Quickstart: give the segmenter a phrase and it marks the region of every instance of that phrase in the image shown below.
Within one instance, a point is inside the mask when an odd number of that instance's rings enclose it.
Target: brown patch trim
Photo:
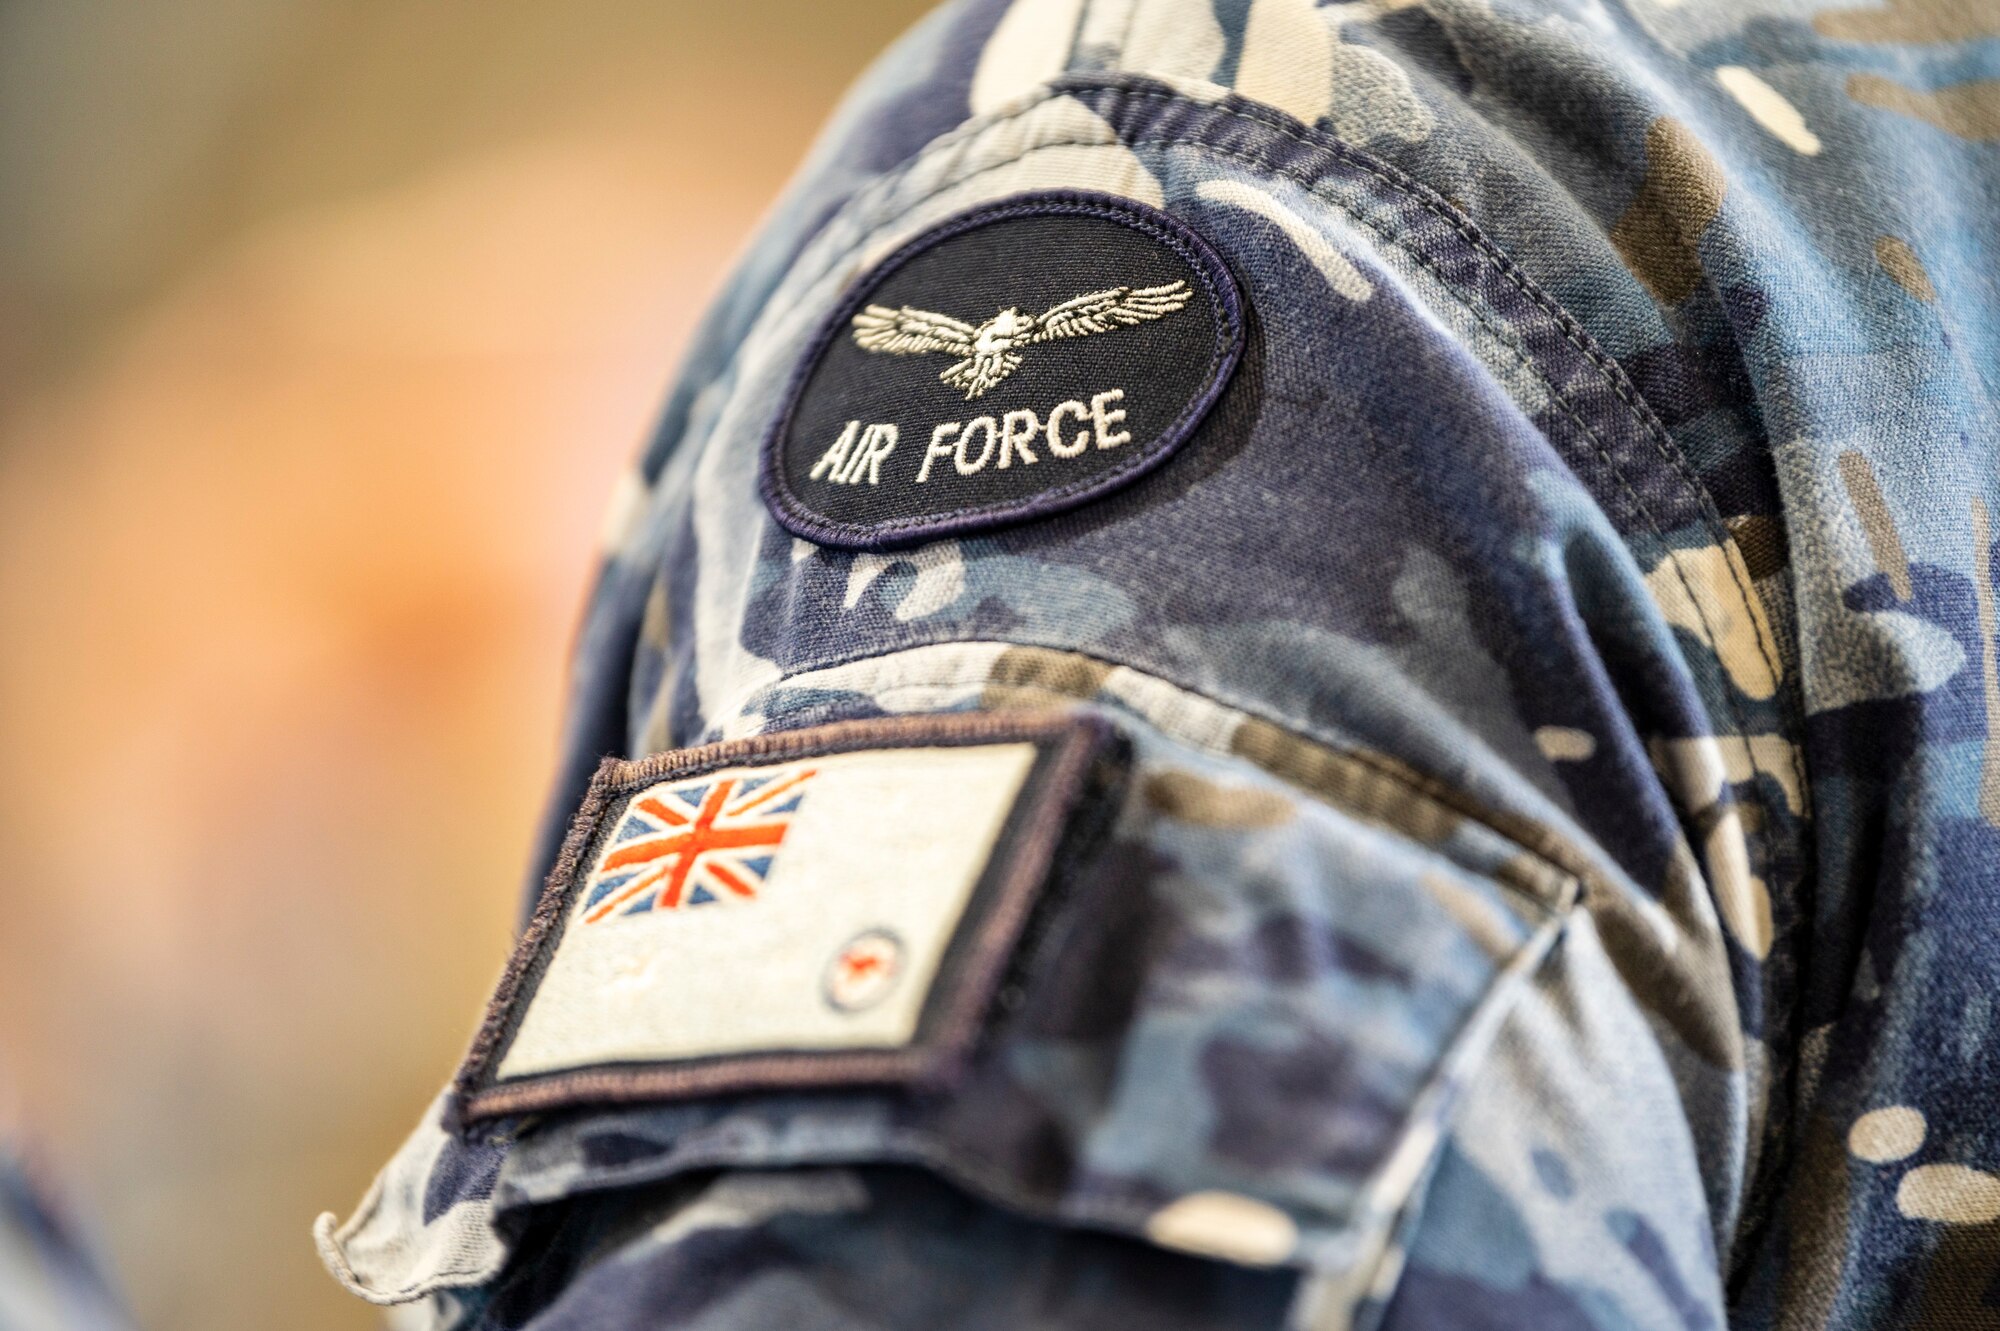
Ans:
[[[593,1103],[659,1100],[750,1090],[946,1081],[972,1050],[1044,891],[1068,863],[1089,853],[1108,819],[1091,815],[1116,806],[1127,748],[1105,719],[1074,710],[1036,713],[945,713],[848,721],[706,745],[634,761],[606,758],[590,784],[532,917],[519,940],[454,1082],[451,1117],[459,1125],[493,1117]],[[599,1064],[499,1082],[494,1073],[561,938],[591,858],[628,796],[651,785],[729,767],[762,766],[855,751],[932,747],[962,747],[1019,742],[1035,744],[1038,753],[942,960],[912,1043],[895,1049],[775,1051],[680,1060]]]
[[[1938,294],[1920,258],[1907,242],[1896,236],[1886,234],[1878,237],[1873,246],[1873,252],[1879,266],[1911,296],[1926,303],[1935,303]]]
[[[1760,582],[1783,573],[1789,566],[1788,537],[1783,523],[1775,517],[1761,514],[1744,514],[1725,520],[1725,526],[1737,546],[1753,582]]]
[[[1851,449],[1840,453],[1837,459],[1838,471],[1851,503],[1859,519],[1878,570],[1885,575],[1897,600],[1907,602],[1914,597],[1914,588],[1908,559],[1893,514],[1871,464],[1864,453]]]
[[[1609,233],[1609,240],[1630,269],[1662,304],[1679,305],[1701,285],[1704,275],[1698,248],[1700,237],[1719,214],[1728,187],[1720,165],[1687,125],[1664,115],[1651,123],[1645,141],[1646,170],[1636,195]]]
[[[1202,827],[1233,829],[1258,829],[1283,825],[1295,817],[1295,801],[1282,793],[1248,785],[1237,786],[1213,782],[1193,772],[1173,767],[1154,773],[1144,784],[1143,793],[1148,806],[1167,817]]]
[[[1846,80],[1846,95],[1858,103],[1919,119],[1968,142],[2000,142],[2000,80],[1976,79],[1943,85],[1933,90],[1911,88],[1874,73],[1851,73]]]

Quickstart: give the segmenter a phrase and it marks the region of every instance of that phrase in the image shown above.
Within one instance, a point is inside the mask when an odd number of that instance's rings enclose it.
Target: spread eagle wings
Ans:
[[[852,318],[853,335],[857,343],[867,350],[897,354],[944,352],[956,355],[970,355],[976,330],[974,326],[944,314],[907,307],[893,308],[880,305],[870,305]]]
[[[1111,331],[1163,317],[1184,307],[1192,296],[1186,281],[1136,289],[1123,285],[1079,296],[1050,307],[1039,316],[1023,317],[1010,307],[978,326],[941,313],[904,306],[869,305],[851,318],[853,339],[864,350],[902,355],[940,352],[959,358],[938,377],[965,392],[968,400],[979,396],[1014,372],[1023,362],[1018,350],[1034,343]]]
[[[1184,280],[1140,289],[1120,286],[1076,297],[1051,307],[1035,320],[1036,328],[1028,340],[1035,342],[1105,332],[1159,318],[1185,307],[1191,294]]]

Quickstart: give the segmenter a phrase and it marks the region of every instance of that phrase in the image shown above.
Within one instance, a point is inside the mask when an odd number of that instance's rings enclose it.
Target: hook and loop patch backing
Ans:
[[[1001,526],[1070,509],[1129,483],[1168,460],[1215,403],[1242,353],[1244,321],[1240,291],[1223,261],[1200,235],[1159,209],[1115,196],[1066,191],[1012,197],[959,214],[920,235],[878,264],[851,289],[810,344],[764,449],[759,482],[770,510],[785,529],[816,543],[858,550],[882,549]]]
[[[971,1053],[1048,893],[1099,843],[1123,783],[1125,745],[1105,721],[1084,713],[956,713],[844,722],[664,754],[638,762],[608,760],[599,771],[455,1084],[459,1121],[575,1105],[793,1087],[945,1082]]]

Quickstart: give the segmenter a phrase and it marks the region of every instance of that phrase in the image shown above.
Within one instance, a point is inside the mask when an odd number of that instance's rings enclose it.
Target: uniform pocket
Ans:
[[[569,1108],[477,1124],[394,1166],[411,1177],[379,1184],[367,1252],[325,1229],[328,1257],[355,1286],[412,1298],[464,1279],[445,1263],[418,1272],[405,1258],[423,1242],[382,1242],[383,1231],[468,1224],[531,1261],[538,1221],[718,1171],[910,1167],[1014,1214],[1070,1230],[1102,1231],[1228,1262],[1367,1278],[1430,1164],[1457,1092],[1471,1076],[1520,987],[1554,943],[1576,894],[1575,879],[1379,760],[1334,748],[1152,679],[1112,669],[1082,711],[1130,742],[1130,771],[1102,846],[1071,865],[1015,941],[1005,980],[984,999],[976,1039],[949,1076],[887,1085],[878,1075]],[[1013,665],[1007,689],[960,674],[923,655],[850,666],[843,688],[824,678],[777,685],[758,704],[778,727],[829,715],[1046,705],[1050,695]],[[754,988],[760,977],[717,961],[717,983]],[[475,1266],[482,1279],[495,1269],[489,1250]]]

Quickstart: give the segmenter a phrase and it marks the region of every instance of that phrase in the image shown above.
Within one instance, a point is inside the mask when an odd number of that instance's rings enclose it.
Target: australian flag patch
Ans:
[[[603,765],[456,1082],[460,1121],[587,1103],[657,1099],[758,1088],[946,1082],[970,1054],[1033,918],[1092,852],[1123,778],[1123,746],[1105,721],[1084,713],[965,713],[851,721]]]

